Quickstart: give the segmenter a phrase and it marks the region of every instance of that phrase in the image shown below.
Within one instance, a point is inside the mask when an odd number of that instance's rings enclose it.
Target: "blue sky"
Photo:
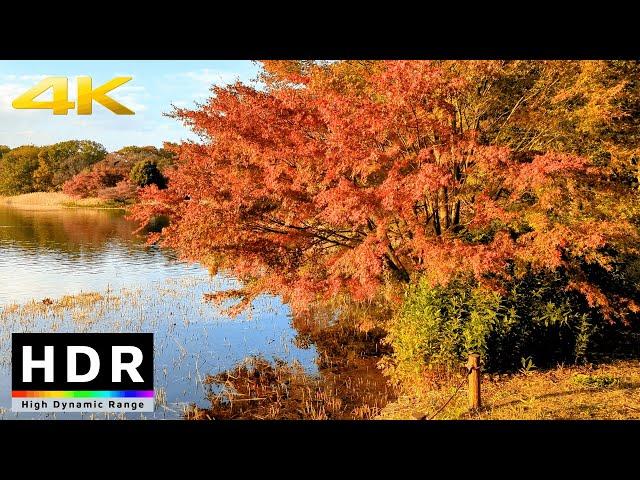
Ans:
[[[0,144],[12,147],[29,144],[42,145],[73,139],[93,140],[102,144],[110,151],[129,145],[148,145],[161,146],[164,141],[176,141],[196,137],[177,120],[165,117],[163,113],[171,111],[171,104],[181,107],[192,107],[210,96],[210,87],[214,84],[227,84],[238,80],[249,82],[256,77],[259,67],[249,61],[0,61]],[[66,115],[55,115],[49,110],[17,110],[12,107],[12,101],[43,78],[49,76],[66,76],[69,80],[69,101],[76,101],[76,76],[91,75],[94,88],[117,76],[133,76],[132,80],[112,91],[109,95],[134,111],[136,115],[116,115],[94,101],[92,115],[80,116],[72,109]],[[51,89],[36,99],[44,101],[51,99]]]

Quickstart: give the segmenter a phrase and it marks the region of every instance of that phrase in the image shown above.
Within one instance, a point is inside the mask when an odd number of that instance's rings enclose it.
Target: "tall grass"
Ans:
[[[0,205],[9,206],[13,208],[28,209],[34,210],[43,209],[76,208],[82,207],[87,208],[118,208],[110,202],[106,202],[98,198],[87,198],[81,199],[70,196],[61,192],[34,192],[15,196],[0,196]]]

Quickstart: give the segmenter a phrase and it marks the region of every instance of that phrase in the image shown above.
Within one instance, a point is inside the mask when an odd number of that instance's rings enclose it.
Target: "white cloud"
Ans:
[[[17,77],[19,80],[24,81],[34,82],[34,83],[52,75],[47,75],[39,74],[37,75],[21,75]]]
[[[9,111],[13,108],[11,105],[13,100],[18,96],[26,90],[23,85],[15,83],[0,83],[0,111]]]
[[[219,71],[205,68],[197,70],[165,75],[166,78],[171,80],[180,79],[186,79],[205,84],[209,86],[214,85],[222,85],[231,83],[235,81],[238,75],[229,72]]]
[[[185,91],[189,93],[191,100],[189,103],[184,100],[171,101],[173,105],[190,107],[194,105],[194,100],[199,102],[211,96],[211,89],[213,85],[222,86],[230,84],[239,79],[238,75],[231,72],[204,68],[202,69],[163,75],[169,85],[171,85],[172,90],[178,92],[182,95]]]

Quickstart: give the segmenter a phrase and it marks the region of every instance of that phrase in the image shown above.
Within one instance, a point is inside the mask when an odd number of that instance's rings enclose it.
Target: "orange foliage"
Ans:
[[[126,180],[126,172],[107,165],[100,164],[96,164],[92,169],[86,170],[78,174],[63,184],[63,192],[69,195],[84,198],[94,196],[99,196],[102,191],[109,188],[114,188],[120,182]]]
[[[483,140],[482,121],[468,122],[460,105],[482,92],[484,79],[500,70],[499,62],[467,62],[391,61],[387,62],[286,63],[266,62],[267,89],[257,89],[239,83],[215,88],[208,102],[195,110],[177,109],[174,115],[204,137],[204,143],[185,142],[171,147],[177,156],[177,168],[169,173],[169,188],[161,191],[153,186],[142,190],[132,216],[143,223],[156,214],[168,215],[173,221],[161,234],[163,241],[193,260],[205,259],[214,268],[228,269],[246,281],[247,291],[268,291],[281,294],[297,308],[306,308],[311,302],[345,292],[357,300],[372,300],[388,282],[408,282],[420,273],[435,283],[445,283],[458,274],[469,274],[496,288],[520,268],[580,271],[584,262],[605,266],[611,261],[604,247],[630,251],[638,235],[624,217],[599,210],[598,200],[614,196],[605,174],[583,157],[551,151],[517,155],[509,146]],[[608,307],[609,298],[584,279],[572,286],[585,293],[594,305]]]

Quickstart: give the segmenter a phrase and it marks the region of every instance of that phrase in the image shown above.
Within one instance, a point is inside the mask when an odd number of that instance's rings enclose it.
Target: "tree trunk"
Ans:
[[[443,228],[448,229],[450,225],[450,218],[448,212],[448,204],[447,191],[446,187],[440,187],[438,194],[439,199],[438,203],[439,207],[439,218],[441,223],[444,220],[445,223]]]

